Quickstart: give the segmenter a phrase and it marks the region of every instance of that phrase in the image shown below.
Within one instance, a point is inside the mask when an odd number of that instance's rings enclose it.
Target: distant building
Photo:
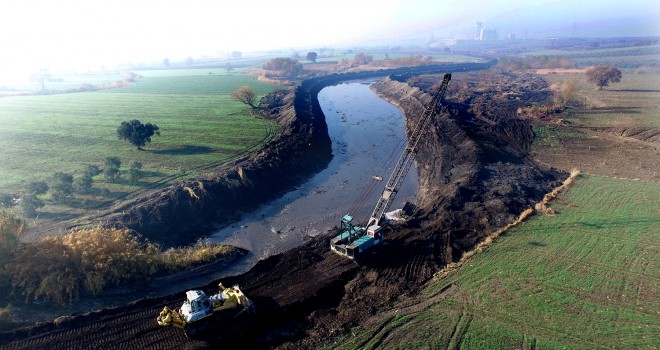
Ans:
[[[496,40],[498,39],[498,35],[496,29],[485,28],[481,28],[480,34],[478,40],[484,41],[485,40]]]
[[[484,40],[482,39],[481,38],[482,33],[481,35],[483,29],[483,25],[482,22],[476,22],[476,32],[474,38],[476,40]]]
[[[476,22],[476,30],[474,38],[474,40],[484,41],[485,40],[497,40],[498,38],[497,30],[485,27],[484,27],[482,22]]]

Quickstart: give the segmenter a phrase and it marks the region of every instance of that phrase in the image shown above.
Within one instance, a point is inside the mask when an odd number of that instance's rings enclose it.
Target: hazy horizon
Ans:
[[[496,28],[501,38],[509,33],[534,38],[553,36],[577,37],[646,36],[660,36],[660,11],[655,1],[639,0],[634,6],[617,0],[587,1],[563,0],[533,0],[523,3],[511,0],[491,2],[473,1],[395,0],[361,1],[337,0],[319,4],[298,0],[239,2],[224,4],[210,0],[130,1],[126,0],[108,1],[61,0],[56,2],[40,0],[5,0],[0,6],[0,83],[9,83],[39,69],[68,70],[98,69],[102,65],[109,67],[122,63],[155,62],[168,58],[173,61],[187,57],[214,56],[221,52],[240,51],[245,52],[292,48],[344,47],[390,42],[399,43],[419,37],[450,38],[469,38],[474,35],[475,22],[482,22],[485,27]]]

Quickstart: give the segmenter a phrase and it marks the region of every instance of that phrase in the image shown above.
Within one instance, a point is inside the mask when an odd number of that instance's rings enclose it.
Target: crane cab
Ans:
[[[342,218],[341,227],[341,233],[332,239],[330,243],[332,251],[346,257],[353,259],[359,257],[361,253],[382,242],[383,238],[381,226],[373,225],[366,229],[352,224],[352,216],[346,215]]]

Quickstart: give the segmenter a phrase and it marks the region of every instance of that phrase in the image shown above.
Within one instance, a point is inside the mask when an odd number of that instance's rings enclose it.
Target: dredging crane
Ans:
[[[348,214],[343,216],[341,220],[340,234],[333,238],[330,243],[331,250],[341,255],[354,259],[367,250],[383,241],[382,228],[379,224],[383,216],[393,201],[414,161],[414,154],[419,143],[437,112],[438,107],[444,99],[452,73],[446,73],[440,86],[434,94],[430,103],[410,135],[407,143],[375,206],[367,223],[354,225],[352,216]]]

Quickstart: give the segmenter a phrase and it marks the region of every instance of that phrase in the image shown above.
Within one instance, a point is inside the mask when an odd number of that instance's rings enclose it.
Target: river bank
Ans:
[[[88,221],[99,222],[104,226],[130,228],[152,241],[168,246],[186,245],[201,237],[209,235],[212,231],[235,221],[253,208],[276,198],[288,190],[302,183],[329,164],[332,157],[332,142],[329,137],[324,115],[318,100],[318,93],[324,88],[344,81],[370,78],[392,74],[404,77],[439,72],[487,69],[496,62],[490,61],[483,63],[455,64],[393,69],[355,73],[335,74],[305,80],[290,91],[278,91],[268,95],[261,104],[265,111],[263,117],[275,119],[279,127],[277,136],[260,150],[223,168],[213,178],[200,178],[178,184],[162,190],[117,206]]]

